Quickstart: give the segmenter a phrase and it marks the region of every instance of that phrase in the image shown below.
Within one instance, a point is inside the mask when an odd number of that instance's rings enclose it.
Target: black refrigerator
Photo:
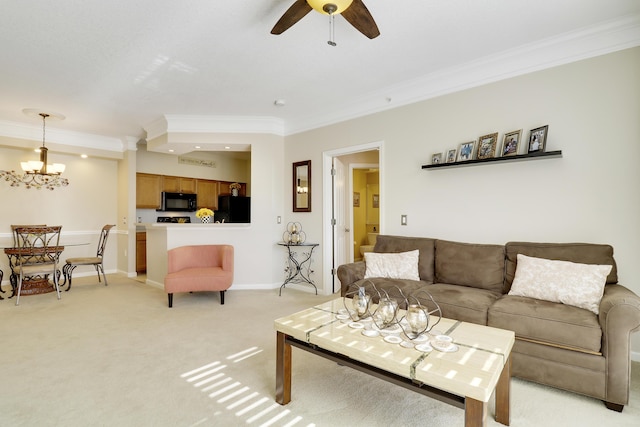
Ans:
[[[250,223],[250,197],[225,195],[225,196],[218,196],[218,209],[215,213],[214,220],[220,222],[224,219],[225,223]]]

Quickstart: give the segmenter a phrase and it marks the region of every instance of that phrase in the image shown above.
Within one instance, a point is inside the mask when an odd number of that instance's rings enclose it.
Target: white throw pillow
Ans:
[[[364,255],[366,269],[364,278],[390,278],[397,279],[420,280],[418,270],[419,250],[397,253],[384,253],[366,252]]]
[[[536,258],[518,254],[516,272],[509,295],[523,296],[570,305],[586,309],[598,314],[600,302],[603,295],[607,277],[612,269],[612,265],[594,265]]]

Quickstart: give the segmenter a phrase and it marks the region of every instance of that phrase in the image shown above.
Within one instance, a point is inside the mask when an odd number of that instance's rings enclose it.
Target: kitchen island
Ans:
[[[274,243],[278,237],[269,235],[262,236],[251,223],[212,223],[208,224],[194,223],[147,223],[137,225],[146,229],[146,257],[147,276],[146,283],[158,287],[164,288],[164,278],[167,272],[167,251],[176,247],[188,245],[229,244],[234,246],[234,280],[231,290],[235,288],[254,289],[277,289],[282,283],[282,254]],[[274,234],[280,231],[274,230]]]

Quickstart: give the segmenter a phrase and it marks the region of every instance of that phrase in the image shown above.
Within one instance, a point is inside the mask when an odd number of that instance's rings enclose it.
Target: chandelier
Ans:
[[[21,162],[22,174],[15,171],[0,171],[0,176],[13,187],[17,187],[23,184],[27,189],[32,188],[40,189],[44,187],[45,189],[53,190],[57,187],[67,186],[69,183],[67,179],[60,176],[65,171],[65,165],[60,163],[47,164],[47,154],[48,150],[45,145],[45,139],[46,119],[50,117],[56,119],[63,120],[65,116],[55,113],[50,113],[38,112],[32,109],[26,109],[22,111],[28,115],[37,115],[42,117],[43,132],[42,135],[42,146],[37,151],[40,153],[39,160]]]

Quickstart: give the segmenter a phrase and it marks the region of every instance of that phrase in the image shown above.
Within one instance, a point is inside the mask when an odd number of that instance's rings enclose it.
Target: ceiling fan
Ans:
[[[367,8],[361,0],[296,0],[293,4],[282,16],[271,30],[271,34],[280,35],[304,17],[313,9],[319,12],[330,16],[331,20],[331,32],[332,36],[329,44],[335,46],[333,39],[333,16],[340,13],[351,25],[368,38],[372,39],[380,35],[379,30],[372,16]]]

